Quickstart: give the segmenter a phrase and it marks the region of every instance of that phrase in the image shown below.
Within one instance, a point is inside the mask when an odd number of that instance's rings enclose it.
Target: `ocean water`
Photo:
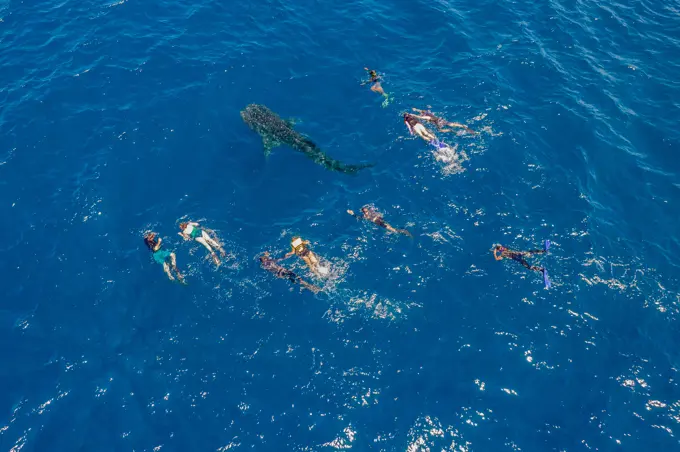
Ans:
[[[680,108],[680,3],[552,0],[544,2],[482,0],[287,2],[0,0],[0,281],[0,451],[591,451],[680,451],[679,327]],[[238,113],[251,102],[269,106],[338,160],[377,164],[353,176],[327,171],[291,148],[279,147],[265,160],[261,139],[244,124]],[[334,268],[320,295],[304,292],[260,269],[259,253],[285,254],[294,235],[302,235]],[[481,132],[478,136],[440,135],[468,157],[458,169],[436,160],[426,143],[409,137],[400,116],[405,110],[427,107]],[[495,262],[490,249],[499,242],[515,249],[537,248],[549,238],[552,252],[538,260],[548,268],[554,285],[546,291],[540,276],[510,261]],[[217,270],[198,244],[181,243],[178,226],[182,219],[197,220],[216,231],[230,255]],[[169,282],[141,241],[148,229],[159,232],[187,275],[187,287]],[[415,237],[394,236],[344,213],[372,203],[396,227],[407,227]],[[382,73],[390,104],[361,84],[366,65]],[[293,258],[285,263],[311,281],[305,267]]]

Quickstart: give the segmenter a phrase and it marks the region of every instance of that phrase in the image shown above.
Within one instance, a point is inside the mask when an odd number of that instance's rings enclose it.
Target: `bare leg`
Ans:
[[[180,271],[177,266],[176,259],[176,255],[173,251],[170,256],[171,260],[171,269],[174,270],[177,275],[178,280],[182,283],[185,284],[184,277]],[[175,278],[170,278],[173,279]]]
[[[371,91],[384,95],[384,91],[382,87],[380,82],[375,82],[371,87]]]
[[[385,222],[383,224],[384,226],[388,231],[393,233],[398,232],[397,229],[396,229],[389,224]]]
[[[202,237],[209,245],[210,245],[216,249],[219,250],[223,257],[227,256],[226,255],[226,252],[218,242],[210,237],[209,234],[204,231],[203,230]]]
[[[318,293],[320,290],[320,288],[309,283],[301,279],[299,279],[299,283],[305,288],[306,288],[314,293]]]
[[[425,131],[420,130],[416,132],[422,139],[428,142],[433,141],[431,140],[436,139],[436,136],[426,131]]]
[[[206,247],[209,252],[211,253],[214,263],[219,266],[221,262],[220,261],[217,255],[205,239],[204,237],[197,237],[195,240],[199,243]]]
[[[460,123],[454,122],[450,122],[447,124],[449,127],[453,127],[467,129],[467,126],[464,125]]]
[[[170,266],[166,263],[164,261],[163,266],[164,271],[171,281],[175,279],[171,272]]]

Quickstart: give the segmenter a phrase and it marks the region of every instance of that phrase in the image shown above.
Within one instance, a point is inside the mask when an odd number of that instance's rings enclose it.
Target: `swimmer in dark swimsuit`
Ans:
[[[320,288],[308,283],[295,274],[294,272],[279,265],[275,259],[271,258],[268,252],[264,252],[259,258],[262,268],[263,268],[276,276],[277,278],[286,279],[293,283],[298,283],[303,287],[315,293],[319,293]]]
[[[524,259],[534,254],[543,254],[547,252],[547,250],[514,251],[500,245],[497,245],[493,251],[495,260],[499,261],[505,258],[511,259],[516,261],[523,265],[527,269],[543,273],[546,272],[544,268],[536,266],[532,266]]]
[[[362,215],[356,214],[351,210],[347,210],[347,213],[353,216],[358,219],[364,219],[384,228],[390,232],[403,234],[412,237],[412,234],[408,231],[404,229],[397,229],[393,227],[388,223],[384,219],[382,215],[373,208],[368,206],[365,206],[361,208]]]
[[[443,118],[437,116],[429,110],[422,110],[414,108],[412,110],[421,114],[413,116],[436,125],[439,131],[444,133],[452,131],[452,129],[447,129],[444,127],[452,127],[464,129],[467,133],[477,133],[463,124],[455,122],[450,122]]]
[[[429,143],[438,142],[437,137],[420,123],[417,116],[409,113],[404,113],[403,118],[404,118],[404,122],[409,130],[410,133],[417,135],[424,140]]]
[[[477,133],[468,127],[460,123],[454,122],[450,122],[443,118],[439,117],[435,115],[429,110],[422,110],[414,108],[413,107],[413,111],[420,113],[419,115],[413,115],[417,118],[431,123],[437,126],[438,130],[443,133],[449,132],[453,131],[444,127],[453,127],[463,129],[468,133],[473,134]]]
[[[176,264],[176,256],[174,252],[162,249],[162,239],[158,237],[156,233],[150,232],[144,236],[144,241],[151,252],[152,250],[154,261],[162,265],[165,273],[166,273],[170,280],[176,280],[172,273],[174,271],[179,282],[185,284],[184,277],[179,270]]]
[[[381,83],[381,78],[375,70],[371,70],[367,68],[363,68],[369,73],[369,80],[363,81],[361,84],[362,86],[369,83],[371,84],[371,91],[375,92],[382,95],[385,99],[383,106],[385,106],[388,101],[388,94],[384,92]]]

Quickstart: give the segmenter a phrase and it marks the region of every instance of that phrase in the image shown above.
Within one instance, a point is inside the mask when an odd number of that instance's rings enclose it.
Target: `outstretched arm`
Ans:
[[[350,215],[354,217],[359,220],[363,218],[363,216],[355,213],[353,210],[348,209],[347,212]]]
[[[295,253],[296,252],[292,251],[286,254],[281,258],[276,260],[276,262],[279,262],[287,259],[293,256]]]

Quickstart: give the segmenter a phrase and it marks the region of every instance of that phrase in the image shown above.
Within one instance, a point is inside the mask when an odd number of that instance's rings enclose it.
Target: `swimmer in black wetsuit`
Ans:
[[[409,130],[410,133],[417,135],[428,143],[432,143],[433,141],[438,142],[437,136],[430,131],[419,121],[417,116],[409,113],[404,113],[403,118],[404,118],[404,122]]]
[[[406,235],[412,238],[412,234],[408,231],[404,229],[397,229],[393,227],[388,223],[384,219],[382,215],[373,208],[368,206],[365,206],[361,208],[362,215],[356,214],[351,210],[347,210],[347,213],[353,216],[358,219],[364,219],[384,228],[390,232],[398,233]]]
[[[465,125],[460,123],[454,122],[450,122],[443,118],[439,117],[434,114],[429,110],[422,110],[414,108],[413,107],[413,111],[418,112],[420,115],[413,115],[417,118],[431,123],[437,126],[438,130],[443,133],[449,132],[453,131],[444,127],[452,127],[464,129],[468,133],[475,134],[477,133]]]
[[[533,271],[537,271],[542,273],[545,271],[544,268],[536,266],[532,266],[526,261],[525,257],[528,257],[534,254],[541,254],[546,253],[546,250],[515,251],[509,249],[498,244],[493,251],[495,260],[499,261],[505,258],[511,259],[516,261],[523,265],[526,268]]]
[[[385,99],[383,106],[387,105],[388,99],[388,94],[384,92],[381,83],[381,78],[375,70],[367,69],[369,68],[363,68],[368,71],[369,79],[362,82],[361,85],[364,85],[370,83],[371,85],[371,91],[375,92],[382,95]]]
[[[320,288],[308,283],[295,274],[294,272],[278,264],[276,260],[270,257],[270,253],[266,252],[259,257],[261,266],[265,269],[279,278],[286,279],[293,283],[298,283],[303,287],[315,293],[319,293]]]

